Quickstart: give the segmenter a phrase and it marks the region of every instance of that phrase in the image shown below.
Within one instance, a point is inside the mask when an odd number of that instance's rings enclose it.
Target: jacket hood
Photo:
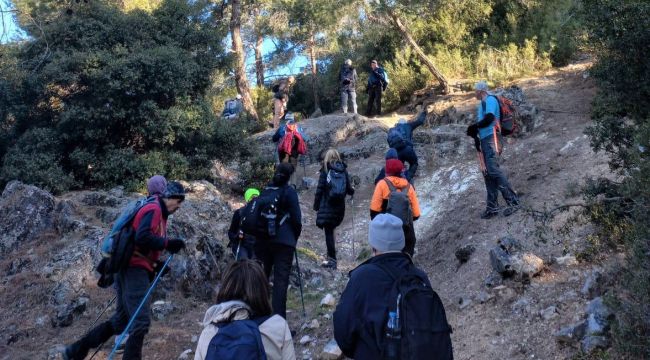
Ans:
[[[408,180],[404,178],[393,176],[388,176],[387,178],[395,187],[399,188],[404,187],[408,184]]]
[[[241,301],[235,300],[214,305],[207,310],[202,323],[205,326],[211,323],[227,322],[233,320],[241,320],[248,319],[252,310],[248,305]]]

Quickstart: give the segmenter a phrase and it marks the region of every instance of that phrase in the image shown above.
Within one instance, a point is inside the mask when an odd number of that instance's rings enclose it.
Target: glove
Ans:
[[[319,211],[319,207],[318,204],[314,204],[313,207],[313,211],[317,212]]]
[[[477,152],[481,152],[481,145],[480,141],[478,137],[474,137],[474,144],[477,151]]]
[[[466,131],[466,135],[470,137],[476,137],[478,134],[478,125],[475,123],[468,126]]]
[[[163,267],[164,263],[164,262],[159,260],[155,262],[154,267],[154,274],[157,275]],[[163,271],[161,275],[161,278],[170,272],[170,268],[169,264],[168,264]]]
[[[185,248],[185,243],[183,240],[179,239],[169,239],[166,248],[167,251],[173,254],[177,254],[180,250]]]

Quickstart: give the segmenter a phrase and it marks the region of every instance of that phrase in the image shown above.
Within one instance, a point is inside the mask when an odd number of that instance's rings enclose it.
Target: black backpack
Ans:
[[[237,320],[215,324],[218,328],[217,332],[210,341],[206,355],[206,360],[237,360],[241,359],[262,360],[267,359],[259,329],[259,325],[268,319],[268,317],[253,319]]]
[[[287,213],[280,219],[278,209],[280,200],[284,194],[284,187],[266,187],[259,196],[250,201],[241,211],[240,229],[246,234],[251,235],[256,237],[273,238],[277,235],[277,229],[288,217]]]
[[[327,174],[327,194],[329,200],[335,202],[339,202],[344,200],[347,194],[347,177],[345,171],[337,171],[333,169],[330,169]]]
[[[392,268],[384,264],[374,263],[395,281],[389,299],[394,299],[385,316],[387,325],[389,312],[396,312],[398,316],[398,322],[401,329],[401,338],[398,353],[401,360],[453,360],[453,352],[450,335],[452,330],[448,323],[443,305],[437,293],[428,285],[428,281],[419,273],[413,265],[409,265],[409,270],[405,273],[399,274]],[[389,342],[384,339],[384,343],[380,344],[383,354]],[[385,359],[385,353],[381,356]]]

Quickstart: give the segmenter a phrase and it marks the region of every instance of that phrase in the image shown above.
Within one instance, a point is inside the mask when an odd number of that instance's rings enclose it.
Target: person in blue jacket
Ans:
[[[371,60],[371,70],[366,89],[368,96],[368,101],[366,111],[366,115],[367,117],[371,116],[373,108],[376,102],[377,111],[376,109],[376,115],[381,115],[381,103],[382,93],[386,90],[388,83],[388,79],[385,70],[379,66],[377,60]]]

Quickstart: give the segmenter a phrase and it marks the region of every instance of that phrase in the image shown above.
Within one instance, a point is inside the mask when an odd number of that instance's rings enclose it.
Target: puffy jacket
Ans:
[[[408,256],[402,253],[386,253],[375,256],[351,271],[349,280],[333,315],[334,335],[336,342],[347,357],[357,360],[372,360],[381,359],[381,352],[378,345],[384,336],[388,307],[394,300],[389,298],[393,284],[392,278],[383,270],[374,264],[381,263],[392,268],[406,272],[410,266],[414,266]],[[425,279],[429,279],[425,273],[417,269]]]
[[[161,198],[157,196],[158,201],[148,204],[141,208],[135,216],[132,225],[135,232],[135,252],[130,261],[130,267],[136,267],[143,268],[150,272],[153,272],[153,265],[160,257],[161,252],[167,246],[166,230],[169,213],[165,204]]]
[[[390,193],[390,189],[385,181],[381,180],[376,185],[370,204],[370,213],[372,218],[378,214],[386,211],[388,200]],[[414,188],[406,179],[393,176],[389,176],[384,179],[387,179],[398,189],[402,188],[408,185],[409,186],[408,195],[410,201],[411,209],[414,220],[420,217],[420,211],[418,199]]]
[[[240,301],[231,301],[215,305],[209,308],[206,313],[203,322],[204,328],[200,336],[195,353],[194,360],[204,360],[206,356],[210,341],[218,333],[218,329],[215,324],[231,319],[236,320],[242,320],[249,319],[251,310],[248,305]],[[292,338],[287,322],[280,315],[273,315],[259,326],[263,344],[266,355],[269,360],[292,360],[296,359]]]
[[[355,68],[344,64],[341,69],[339,77],[340,82],[342,91],[355,91],[356,87],[357,77],[357,73]]]
[[[345,201],[334,202],[329,199],[327,187],[327,175],[329,170],[344,172],[347,179],[347,194],[353,196],[354,192],[347,169],[347,165],[342,162],[337,162],[332,165],[328,163],[327,170],[322,168],[320,171],[320,175],[318,185],[316,190],[313,209],[317,211],[316,224],[319,228],[328,227],[336,227],[340,225],[344,218],[345,214]]]

